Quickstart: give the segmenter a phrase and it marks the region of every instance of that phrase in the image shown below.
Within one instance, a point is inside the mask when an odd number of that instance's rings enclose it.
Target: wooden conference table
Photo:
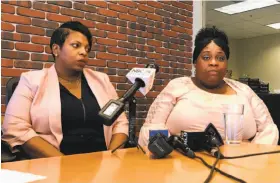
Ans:
[[[197,183],[204,182],[210,171],[198,159],[190,159],[182,155],[178,152],[174,151],[167,157],[163,159],[150,159],[149,153],[145,154],[135,148],[117,150],[114,154],[109,151],[93,153],[41,159],[19,161],[19,162],[2,163],[2,169],[6,169],[46,176],[46,179],[33,182],[36,183],[88,183],[99,182],[104,183],[109,182],[118,183],[144,183],[157,182],[162,183],[166,182],[179,183],[184,182]],[[224,171],[244,180],[249,183],[280,183],[280,154],[271,154],[239,159],[227,160],[221,160],[217,167]],[[243,155],[249,153],[253,153],[280,150],[280,146],[262,145],[245,143],[238,145],[224,145],[221,149],[225,156]],[[216,183],[220,183],[235,182],[230,179],[216,172],[211,182]],[[203,158],[212,165],[215,159],[203,153],[196,153]]]

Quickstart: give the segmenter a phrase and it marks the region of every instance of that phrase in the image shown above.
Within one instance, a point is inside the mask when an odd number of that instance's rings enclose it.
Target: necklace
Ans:
[[[219,90],[223,88],[226,83],[223,81],[217,85],[213,86],[209,86],[204,83],[203,82],[196,79],[197,78],[192,78],[192,80],[194,84],[195,85],[199,88],[205,91],[213,94],[219,94],[219,92],[217,93],[217,90]]]
[[[81,75],[80,75],[75,79],[71,79],[73,80],[66,79],[59,76],[58,77],[59,79],[68,83],[73,84],[80,84],[81,82]]]

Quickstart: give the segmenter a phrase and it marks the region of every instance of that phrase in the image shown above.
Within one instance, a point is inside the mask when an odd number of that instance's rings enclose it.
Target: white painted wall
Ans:
[[[242,73],[238,73],[240,72],[239,66],[238,64],[239,64],[237,56],[238,56],[237,50],[238,48],[238,40],[232,39],[230,39],[229,42],[230,52],[230,56],[228,62],[228,69],[231,69],[233,71],[232,76],[233,79],[238,79],[241,74]]]
[[[248,75],[252,78],[259,78],[265,82],[269,82],[270,86],[270,91],[273,91],[275,89],[280,89],[280,34],[273,34],[264,36],[245,39],[239,40],[230,40],[231,57],[230,55],[228,68],[233,70],[233,74],[234,78],[238,78],[244,74]]]

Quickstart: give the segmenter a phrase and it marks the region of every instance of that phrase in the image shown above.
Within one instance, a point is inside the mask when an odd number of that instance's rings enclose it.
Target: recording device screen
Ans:
[[[118,110],[119,105],[115,103],[111,103],[104,112],[105,115],[110,116],[114,113],[114,110],[115,112],[117,108]]]
[[[113,124],[114,122],[120,115],[124,110],[124,103],[118,100],[114,100],[112,99],[101,109],[98,115],[102,117],[104,120],[104,125],[109,126]]]

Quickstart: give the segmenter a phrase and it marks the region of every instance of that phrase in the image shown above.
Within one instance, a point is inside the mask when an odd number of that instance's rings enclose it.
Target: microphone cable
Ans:
[[[274,151],[265,152],[261,153],[256,153],[248,154],[237,156],[224,156],[221,152],[219,147],[215,147],[218,148],[214,150],[218,150],[217,151],[210,154],[213,154],[215,158],[216,156],[216,160],[211,169],[211,171],[209,175],[205,181],[204,183],[208,183],[212,179],[214,171],[215,169],[218,173],[219,171],[219,169],[216,170],[216,166],[219,160],[226,159],[234,159],[250,157],[255,156],[270,154],[273,154],[280,153],[280,150]],[[203,164],[209,168],[211,168],[205,164],[206,162],[200,157],[195,156],[203,162]],[[228,177],[228,176],[232,176],[228,174],[227,175],[220,172],[222,174]],[[231,177],[231,178],[236,180],[234,176]],[[244,180],[240,179],[236,181],[242,181]]]
[[[215,156],[217,156],[219,155],[220,153],[220,159],[234,159],[243,158],[255,156],[270,154],[273,154],[280,153],[280,150],[276,150],[278,151],[272,151],[260,153],[256,153],[248,154],[237,156],[225,156],[221,153],[219,151],[218,155],[217,154],[216,152]]]
[[[210,165],[201,157],[195,155],[195,158],[199,159],[207,168],[211,169],[211,171],[209,175],[205,181],[204,183],[206,183],[210,182],[211,179],[213,175],[213,172],[211,175],[212,169],[229,178],[241,183],[245,183],[247,182],[243,180],[238,178],[223,171],[218,168],[215,167]],[[216,161],[215,164],[217,161],[216,159]]]
[[[215,167],[220,159],[221,158],[217,158],[217,159],[213,165],[214,166],[212,166],[205,161],[202,157],[196,155],[194,152],[189,154],[187,153],[185,153],[181,151],[179,151],[179,152],[188,157],[192,159],[196,159],[195,158],[200,160],[207,168],[211,169],[211,171],[209,175],[205,181],[203,182],[205,183],[209,183],[213,176],[214,170],[227,177],[241,183],[245,183],[247,182],[243,180],[238,178],[223,171],[218,168]],[[219,149],[218,150],[219,152]]]
[[[218,149],[212,149],[210,154],[214,157],[216,157],[217,159],[218,155],[220,155],[220,159],[234,159],[243,158],[255,156],[270,154],[273,154],[280,153],[280,150],[272,151],[265,152],[259,153],[255,153],[242,155],[236,156],[224,156],[220,151],[219,147],[215,147]]]
[[[218,149],[218,154],[216,158],[216,160],[212,166],[210,173],[207,178],[204,182],[205,183],[209,183],[211,180],[213,176],[214,172],[215,169],[217,164],[220,159],[221,155],[219,147]]]

